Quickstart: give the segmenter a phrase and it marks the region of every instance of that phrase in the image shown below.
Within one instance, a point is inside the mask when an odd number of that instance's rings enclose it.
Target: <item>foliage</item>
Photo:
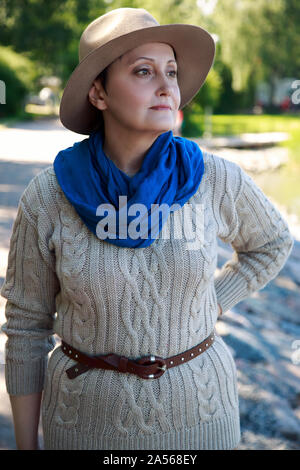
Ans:
[[[240,91],[245,88],[250,75],[256,81],[264,79],[272,83],[276,77],[280,78],[290,76],[298,77],[300,73],[300,59],[298,51],[300,40],[300,31],[299,27],[300,17],[300,4],[298,0],[244,0],[227,0],[218,2],[213,15],[211,28],[219,35],[221,47],[220,51],[222,60],[232,69],[233,79],[233,90]]]
[[[11,45],[15,51],[23,54],[35,61],[39,70],[47,74],[60,76],[63,87],[78,63],[78,46],[81,34],[85,28],[92,20],[110,10],[121,7],[145,8],[162,24],[184,23],[202,26],[218,37],[216,59],[214,69],[221,78],[221,91],[218,98],[214,97],[214,86],[204,87],[195,100],[201,108],[206,101],[214,102],[212,106],[220,112],[230,112],[251,107],[253,103],[253,91],[257,82],[263,79],[274,85],[275,78],[300,76],[300,57],[299,53],[300,33],[300,0],[209,0],[165,0],[161,2],[153,0],[0,0],[0,43],[5,46]],[[214,6],[209,13],[206,7],[210,2]]]
[[[201,135],[203,131],[204,121],[202,118],[200,123],[198,117],[206,112],[211,113],[217,106],[220,98],[222,82],[218,73],[213,67],[209,73],[205,82],[197,94],[189,104],[183,109],[184,115],[184,122],[182,131],[186,137]]]
[[[219,101],[221,93],[221,89],[222,83],[221,78],[215,68],[212,68],[210,71],[204,84],[193,100],[194,107],[199,110],[203,110],[208,107],[214,109],[217,105]]]
[[[0,23],[6,25],[0,31],[0,43],[7,45],[11,44],[18,52],[27,52],[30,57],[46,70],[50,68],[49,73],[60,77],[65,81],[78,63],[78,43],[83,30],[88,23],[105,12],[107,5],[104,0],[30,0],[0,0]]]
[[[10,47],[6,47],[0,46],[0,79],[6,84],[6,105],[0,107],[0,112],[3,117],[4,112],[6,116],[17,113],[24,108],[24,101],[27,93],[35,91],[35,85],[38,75],[37,69],[32,61],[23,54],[18,54]]]

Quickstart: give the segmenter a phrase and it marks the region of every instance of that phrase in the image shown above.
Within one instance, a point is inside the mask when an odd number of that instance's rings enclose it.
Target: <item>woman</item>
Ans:
[[[294,245],[288,227],[281,215],[245,172],[238,165],[200,150],[196,143],[172,134],[178,111],[188,103],[201,87],[213,62],[215,46],[210,35],[201,28],[190,25],[161,25],[144,9],[120,8],[98,18],[87,27],[80,40],[80,62],[67,83],[61,103],[60,117],[65,127],[89,137],[60,152],[51,165],[33,178],[21,197],[11,239],[6,279],[0,294],[7,299],[4,331],[8,337],[6,348],[6,383],[12,406],[18,449],[38,448],[37,430],[42,391],[42,418],[45,449],[159,449],[163,450],[200,449],[235,449],[240,439],[240,431],[236,368],[230,351],[214,330],[218,316],[264,286],[279,273]],[[218,277],[214,277],[217,261],[217,237],[231,244],[235,251],[233,258],[224,265]],[[53,331],[63,342],[52,352],[47,368],[47,355],[54,348]]]

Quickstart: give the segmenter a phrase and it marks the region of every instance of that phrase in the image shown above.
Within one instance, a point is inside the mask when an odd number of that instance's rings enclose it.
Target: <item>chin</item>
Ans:
[[[138,129],[147,132],[156,133],[160,133],[167,132],[174,129],[175,125],[175,123],[170,121],[160,122],[157,120],[154,122],[150,122],[146,123],[146,121],[142,127],[141,126],[141,125],[135,127]]]
[[[160,129],[161,132],[167,132],[174,129],[174,125],[169,125],[171,126],[166,126]]]
[[[162,124],[164,123],[158,124],[158,122],[156,126],[154,126],[154,130],[156,130],[160,132],[166,132],[173,129],[175,125],[173,122],[172,123],[168,123]]]

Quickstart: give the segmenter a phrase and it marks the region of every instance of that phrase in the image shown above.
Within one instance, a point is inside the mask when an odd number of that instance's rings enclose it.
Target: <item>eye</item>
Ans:
[[[176,70],[172,70],[167,73],[169,73],[173,74],[173,77],[177,77],[178,75],[178,71]],[[147,68],[143,68],[138,70],[134,73],[144,72],[142,71],[150,72]],[[143,74],[141,75],[146,75],[144,74]]]
[[[138,73],[144,71],[148,72],[150,71],[146,68],[143,68],[138,70],[134,73]],[[142,75],[144,75],[143,73]]]

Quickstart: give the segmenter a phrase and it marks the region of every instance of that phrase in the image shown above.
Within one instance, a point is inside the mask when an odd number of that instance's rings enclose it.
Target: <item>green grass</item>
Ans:
[[[290,134],[290,139],[287,141],[279,144],[289,148],[290,152],[290,157],[294,159],[300,163],[300,115],[233,115],[229,116],[225,115],[217,115],[212,117],[213,135],[224,135],[229,134],[234,135],[242,133],[271,132],[285,132]]]
[[[290,139],[287,141],[279,144],[289,148],[290,152],[290,157],[294,160],[300,163],[300,115],[292,114],[294,115],[212,115],[212,130],[213,136],[236,135],[244,133],[279,132],[285,132],[290,134]],[[192,120],[193,128],[203,129],[203,116],[197,116],[193,115]]]
[[[35,119],[35,117],[33,114],[25,112],[20,112],[20,113],[13,116],[5,117],[0,117],[0,125],[7,126],[15,124],[16,122],[23,121],[30,121]]]
[[[3,127],[7,127],[12,126],[17,123],[21,121],[31,121],[43,119],[50,117],[44,114],[32,113],[31,113],[24,111],[13,116],[5,117],[0,117],[0,130],[2,126]]]
[[[213,121],[213,130],[216,135],[227,134],[236,134],[252,132],[269,132],[273,131],[282,132],[299,131],[300,125],[300,115],[213,115],[212,119]]]

